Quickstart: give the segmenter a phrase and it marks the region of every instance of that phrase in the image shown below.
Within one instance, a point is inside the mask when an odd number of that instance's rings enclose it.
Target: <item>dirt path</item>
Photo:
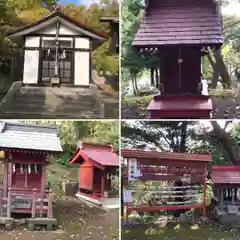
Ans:
[[[0,229],[0,239],[3,240],[83,240],[87,239],[96,240],[118,240],[119,219],[118,210],[113,210],[107,213],[97,208],[92,208],[74,199],[70,199],[66,200],[62,200],[57,202],[54,210],[59,224],[59,228],[55,231],[46,231],[40,228],[39,231],[31,232],[26,229],[26,227],[22,227],[16,228],[12,231],[8,232],[4,229]]]

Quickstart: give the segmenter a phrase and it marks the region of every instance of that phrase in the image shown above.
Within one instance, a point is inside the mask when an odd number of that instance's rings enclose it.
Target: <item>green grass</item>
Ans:
[[[181,240],[234,240],[233,234],[229,231],[225,231],[218,227],[214,227],[200,226],[198,230],[191,230],[191,226],[180,226],[176,228],[177,224],[168,224],[168,226],[164,228],[143,227],[127,228],[122,228],[122,239],[125,240]]]

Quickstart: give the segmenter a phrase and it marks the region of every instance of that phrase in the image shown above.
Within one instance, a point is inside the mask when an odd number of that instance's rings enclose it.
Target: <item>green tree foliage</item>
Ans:
[[[225,126],[220,128],[222,132],[218,132],[214,125],[201,123],[192,121],[163,121],[157,122],[140,121],[136,122],[123,122],[122,129],[122,147],[129,147],[154,149],[161,151],[182,152],[197,153],[204,154],[211,153],[213,160],[212,164],[225,164],[231,162],[235,164],[232,154],[233,151],[239,151],[240,133],[240,128],[239,124],[234,124],[227,122]],[[229,149],[227,142],[230,142],[234,149]],[[239,158],[240,155],[235,157],[235,158]],[[231,128],[227,130],[230,125]]]
[[[97,143],[106,144],[110,144],[114,146],[116,152],[119,152],[119,123],[116,121],[51,121],[44,120],[40,121],[22,121],[28,123],[32,123],[46,125],[50,125],[57,126],[63,150],[63,153],[58,156],[56,160],[65,165],[72,155],[76,150],[77,142],[81,140],[90,141]]]
[[[16,46],[6,37],[7,32],[24,25],[34,22],[47,15],[57,2],[56,0],[47,0],[43,1],[37,0],[0,0],[0,23],[1,21],[0,30],[0,66],[6,57],[11,56],[14,51]],[[101,23],[100,21],[100,17],[105,16],[118,16],[118,1],[110,0],[105,0],[100,4],[91,4],[87,9],[84,5],[66,4],[61,6],[64,12],[75,19],[85,24],[91,28],[101,31],[110,32],[110,25]],[[108,41],[95,50],[93,54],[93,67],[98,71],[110,72],[114,74],[118,72],[118,58],[115,56],[109,56],[108,49]]]

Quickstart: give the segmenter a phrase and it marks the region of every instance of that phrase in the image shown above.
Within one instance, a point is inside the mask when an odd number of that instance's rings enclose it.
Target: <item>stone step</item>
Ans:
[[[20,88],[16,93],[24,95],[39,94],[47,94],[64,95],[92,95],[94,91],[88,88],[80,88],[82,89],[74,88],[56,88],[58,89],[50,88],[33,88],[35,89],[27,88]],[[98,90],[96,91],[100,92],[102,91]]]
[[[34,112],[19,112],[9,111],[4,114],[0,114],[0,118],[3,119],[91,119],[101,119],[100,114],[93,114],[92,112],[76,113],[48,113],[42,112],[44,113]]]
[[[82,105],[84,102],[84,106],[91,106],[96,104],[100,101],[95,100],[97,99],[89,98],[84,98],[80,97],[79,99],[71,99],[53,98],[48,99],[42,98],[26,98],[19,97],[12,99],[8,104],[8,106],[11,106],[13,104],[15,105],[17,103],[19,105],[33,104],[38,105],[77,105],[75,106]]]
[[[57,114],[64,113],[74,113],[75,111],[82,112],[89,112],[87,111],[95,112],[99,112],[99,108],[100,108],[99,104],[95,105],[89,105],[89,106],[86,110],[86,106],[85,104],[83,105],[79,104],[77,105],[71,104],[65,105],[60,105],[55,108],[52,106],[43,105],[39,105],[28,103],[26,105],[18,104],[12,105],[14,106],[9,106],[7,112],[26,112],[30,113],[35,112],[43,113],[41,112],[49,113],[53,113]]]

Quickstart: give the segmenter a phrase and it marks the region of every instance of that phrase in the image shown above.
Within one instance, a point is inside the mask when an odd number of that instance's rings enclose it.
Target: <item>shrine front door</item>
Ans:
[[[42,50],[40,59],[41,75],[39,81],[40,83],[45,84],[50,84],[51,82],[51,78],[55,77],[59,77],[60,79],[60,83],[67,84],[72,84],[73,82],[73,76],[74,54],[73,50],[69,49],[71,48],[72,41],[66,40],[60,40],[59,43],[59,47],[57,50],[56,45],[56,41],[54,40],[45,40],[47,41],[43,41],[43,50]]]

